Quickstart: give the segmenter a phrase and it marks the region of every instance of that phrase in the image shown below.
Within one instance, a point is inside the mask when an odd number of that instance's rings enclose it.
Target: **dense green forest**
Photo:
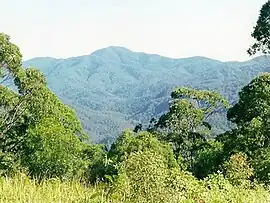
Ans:
[[[186,87],[180,87],[172,90],[169,111],[157,118],[151,119],[146,127],[139,124],[133,129],[125,129],[110,147],[99,144],[93,144],[83,129],[75,111],[61,102],[56,95],[51,92],[47,86],[45,76],[38,70],[34,68],[22,69],[22,56],[18,47],[11,42],[8,35],[0,33],[0,68],[1,72],[0,95],[0,202],[185,202],[270,202],[270,193],[269,189],[270,177],[270,73],[261,73],[240,90],[238,103],[231,104],[217,92]],[[262,8],[257,23],[252,34],[255,41],[248,51],[251,56],[257,53],[269,54],[270,50],[270,1],[266,1]],[[234,127],[225,132],[213,137],[212,127],[208,120],[215,112],[227,111],[227,120],[233,123]]]

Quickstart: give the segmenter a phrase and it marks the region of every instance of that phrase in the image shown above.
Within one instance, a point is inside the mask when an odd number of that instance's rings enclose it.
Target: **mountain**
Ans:
[[[223,62],[204,57],[194,57],[178,59],[174,59],[154,54],[149,54],[138,52],[134,52],[122,47],[111,46],[97,51],[89,55],[82,56],[63,59],[58,59],[46,57],[39,57],[23,62],[23,67],[35,67],[41,70],[46,76],[49,88],[65,103],[69,105],[75,109],[84,127],[94,142],[110,142],[125,128],[130,128],[139,122],[145,123],[155,116],[162,115],[168,108],[168,102],[170,99],[170,93],[176,86],[188,86],[200,89],[216,90],[226,97],[233,104],[237,99],[237,94],[241,87],[248,83],[252,78],[256,76],[261,72],[270,72],[270,67],[268,66],[270,58],[267,56],[263,56],[244,62]],[[222,130],[226,129],[226,120],[223,114],[214,118],[217,130]]]

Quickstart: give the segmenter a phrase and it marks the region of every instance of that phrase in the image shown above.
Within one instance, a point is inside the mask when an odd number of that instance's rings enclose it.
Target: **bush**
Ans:
[[[270,149],[268,148],[262,148],[264,149],[260,149],[254,152],[254,157],[252,160],[252,164],[254,168],[255,172],[255,175],[257,179],[266,184],[269,184],[270,182]]]
[[[86,157],[86,159],[90,161],[90,163],[86,172],[86,177],[87,181],[94,184],[94,183],[99,182],[104,182],[102,181],[109,182],[108,177],[112,177],[112,176],[117,174],[117,171],[115,167],[111,161],[107,156],[107,153],[104,148],[104,145],[99,145],[95,144],[90,146],[85,149],[84,153]]]
[[[73,132],[66,128],[58,122],[53,119],[55,118],[45,118],[47,119],[42,119],[40,123],[33,128],[28,131],[28,137],[27,142],[24,143],[24,149],[22,153],[22,165],[27,168],[28,168],[30,175],[39,178],[49,178],[53,177],[64,178],[71,178],[80,177],[84,173],[86,169],[89,164],[89,160],[83,159],[83,151],[85,146]]]
[[[226,163],[225,161],[224,167],[225,177],[234,185],[245,185],[245,186],[249,185],[251,176],[253,176],[254,172],[253,168],[250,166],[247,160],[247,156],[245,154],[241,153],[237,153],[237,154],[232,155],[228,161]]]
[[[174,154],[170,146],[161,142],[150,133],[146,132],[142,132],[138,134],[138,135],[131,131],[127,130],[127,131],[123,132],[112,146],[110,151],[108,155],[108,157],[118,164],[125,160],[130,154],[135,152],[149,150],[154,151],[159,154],[160,154],[166,158],[167,164],[170,167],[177,167],[178,165],[175,159]]]
[[[170,171],[166,162],[166,158],[160,154],[154,151],[150,150],[143,151],[138,151],[133,153],[121,164],[120,169],[120,173],[116,179],[116,183],[114,184],[112,198],[114,198],[122,201],[127,200],[131,202],[165,202],[180,201],[182,197],[181,193],[176,194],[174,189],[170,183],[169,179]]]
[[[210,140],[212,141],[208,141],[209,145],[202,149],[198,151],[195,160],[193,171],[194,174],[197,178],[202,179],[206,177],[211,174],[215,173],[219,170],[221,170],[221,166],[224,158],[223,145],[221,142]]]
[[[4,153],[0,151],[0,176],[13,176],[15,175],[22,170],[20,163],[17,156],[16,156],[12,153]]]

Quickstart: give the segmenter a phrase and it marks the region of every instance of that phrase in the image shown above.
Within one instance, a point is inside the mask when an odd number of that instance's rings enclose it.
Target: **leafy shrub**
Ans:
[[[173,188],[169,183],[168,179],[170,170],[166,162],[166,158],[160,154],[152,150],[147,150],[141,151],[134,152],[121,164],[120,169],[120,173],[116,180],[113,190],[112,198],[117,198],[121,201],[125,199],[132,202],[134,201],[139,202],[170,202],[173,200],[178,200],[178,201],[182,198],[181,194],[176,194]]]
[[[142,132],[137,135],[137,134],[129,130],[127,130],[123,132],[112,146],[110,151],[108,155],[110,159],[111,159],[116,163],[120,163],[126,159],[130,154],[135,152],[149,150],[155,151],[156,153],[160,154],[165,157],[166,157],[168,167],[177,167],[178,165],[175,159],[174,154],[172,150],[170,145],[161,142],[150,133],[146,132]]]
[[[15,175],[22,170],[20,163],[17,156],[16,156],[12,153],[4,153],[0,151],[0,176],[11,176]]]
[[[224,155],[223,148],[223,144],[220,142],[212,140],[210,140],[209,142],[208,140],[208,145],[204,148],[198,151],[196,155],[195,160],[193,171],[193,172],[196,177],[201,179],[206,177],[210,174],[216,173],[217,171],[221,169],[221,164],[223,163]]]
[[[258,149],[258,150],[254,152],[254,159],[252,160],[252,164],[254,168],[256,178],[262,182],[266,184],[269,184],[270,182],[270,149],[268,148],[261,148],[263,149]]]
[[[247,160],[247,156],[245,154],[241,153],[237,153],[237,154],[232,155],[228,161],[224,163],[225,177],[234,185],[248,185],[250,181],[249,180],[252,175],[253,177],[254,172],[253,168],[250,166]]]
[[[48,178],[52,177],[69,178],[73,178],[79,176],[84,173],[86,168],[88,164],[87,160],[83,159],[83,151],[85,147],[78,137],[74,135],[72,131],[62,125],[53,118],[45,118],[40,121],[40,123],[33,128],[29,130],[28,140],[24,144],[24,149],[22,153],[22,165],[28,169],[31,175],[40,178]]]
[[[86,157],[86,159],[90,161],[90,163],[86,172],[86,177],[87,181],[88,181],[94,184],[94,183],[104,181],[108,181],[108,177],[112,177],[112,176],[117,174],[117,171],[115,167],[111,161],[107,156],[107,153],[104,148],[104,145],[99,145],[95,144],[90,146],[85,149],[84,153]]]

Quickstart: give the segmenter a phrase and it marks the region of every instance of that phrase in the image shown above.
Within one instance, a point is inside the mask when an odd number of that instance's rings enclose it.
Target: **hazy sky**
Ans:
[[[250,35],[257,20],[260,8],[267,0],[1,0],[1,16],[0,21],[1,31],[11,36],[13,42],[19,46],[25,59],[41,56],[48,56],[60,58],[89,54],[98,49],[110,46],[123,46],[132,50],[159,54],[171,57],[206,56],[224,61],[231,60],[242,60],[249,59],[246,50],[252,41]]]

